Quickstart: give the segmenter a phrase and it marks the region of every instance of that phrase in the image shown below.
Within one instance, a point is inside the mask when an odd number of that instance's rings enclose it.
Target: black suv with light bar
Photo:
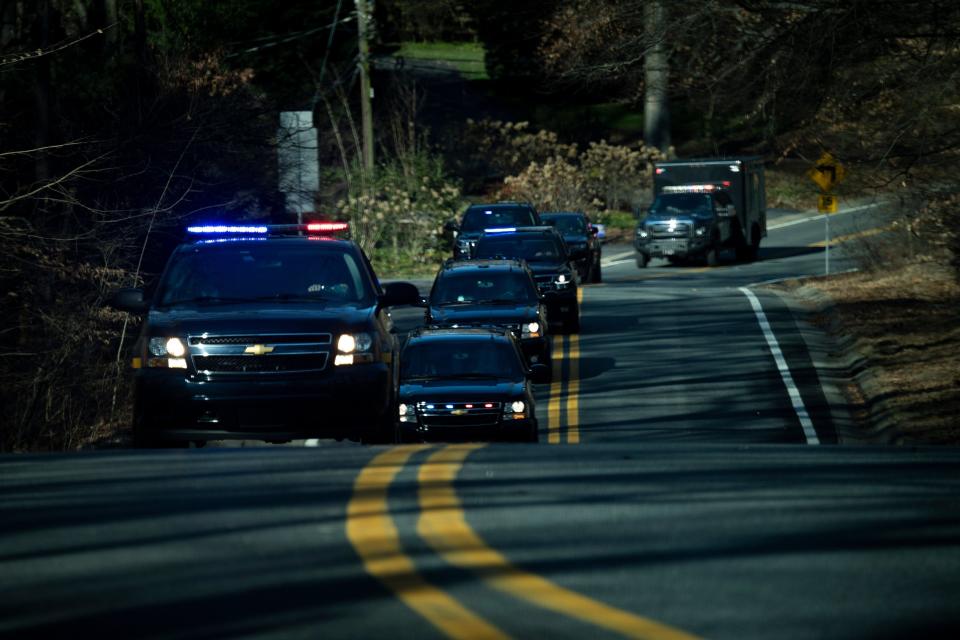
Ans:
[[[469,258],[478,239],[486,230],[509,227],[530,226],[540,225],[541,221],[537,211],[530,203],[504,202],[492,204],[476,204],[469,206],[463,215],[459,225],[454,221],[449,222],[445,225],[445,229],[457,233],[453,253],[455,259]]]
[[[400,385],[397,422],[397,442],[483,440],[538,441],[538,427],[531,381],[544,382],[549,375],[549,366],[535,363],[528,370],[513,334],[506,330],[471,328],[424,329],[411,333],[401,355]]]
[[[134,351],[134,446],[144,447],[230,438],[284,441],[296,438],[331,437],[375,442],[392,440],[396,408],[398,339],[391,332],[390,306],[419,303],[418,290],[410,283],[393,283],[382,289],[366,256],[354,242],[329,236],[347,228],[345,223],[314,223],[306,225],[205,225],[187,229],[194,240],[179,246],[173,253],[155,291],[148,301],[142,289],[121,289],[110,302],[116,308],[146,316]]]
[[[438,271],[429,296],[424,320],[426,325],[461,326],[494,326],[510,330],[519,341],[522,351],[531,363],[550,363],[550,344],[547,335],[547,310],[540,297],[531,271],[522,261],[512,260],[449,260]]]
[[[474,250],[474,258],[512,258],[525,261],[534,275],[538,289],[547,306],[550,326],[559,326],[568,333],[575,333],[580,331],[580,320],[578,294],[579,290],[579,278],[567,246],[559,232],[551,226],[494,229],[486,231],[478,240]]]

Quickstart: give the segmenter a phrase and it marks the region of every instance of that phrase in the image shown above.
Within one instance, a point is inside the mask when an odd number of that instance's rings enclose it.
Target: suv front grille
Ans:
[[[686,223],[676,223],[672,229],[668,223],[655,223],[648,226],[649,231],[653,234],[659,236],[688,236],[690,229],[690,225]]]
[[[551,274],[549,275],[539,275],[535,276],[536,284],[540,292],[556,290],[556,284],[555,282],[556,276]]]
[[[332,339],[331,333],[325,334],[283,334],[261,335],[191,336],[189,340],[189,345],[237,345],[272,344],[330,344]]]
[[[422,424],[428,428],[437,427],[473,427],[494,426],[499,422],[502,403],[498,402],[473,402],[469,403],[457,402],[420,402],[417,406]]]
[[[328,363],[332,340],[331,333],[314,334],[216,335],[195,335],[187,337],[189,352],[197,372],[206,375],[225,375],[303,373],[324,371]]]
[[[328,353],[315,354],[246,356],[194,356],[194,362],[197,370],[202,373],[271,373],[315,371],[325,369]]]

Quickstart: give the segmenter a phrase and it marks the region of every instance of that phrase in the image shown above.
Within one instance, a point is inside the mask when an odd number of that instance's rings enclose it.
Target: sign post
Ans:
[[[838,211],[837,197],[832,193],[834,187],[845,179],[846,169],[828,152],[824,152],[813,166],[808,170],[807,174],[820,188],[821,194],[818,198],[818,211],[824,214],[825,228],[825,273],[829,275],[830,232],[829,215]]]

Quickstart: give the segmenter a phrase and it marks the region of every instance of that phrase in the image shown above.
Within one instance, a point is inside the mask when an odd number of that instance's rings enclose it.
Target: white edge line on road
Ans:
[[[800,422],[808,445],[816,445],[820,444],[811,420],[796,386],[779,345],[758,299],[752,291],[745,287],[741,287],[738,289],[746,295],[755,313],[763,333],[779,370],[782,379],[789,395],[795,412]]]
[[[822,221],[826,214],[819,214],[807,217],[780,224],[773,225],[767,227],[768,231],[780,229],[812,221]],[[886,203],[879,202],[841,210],[834,214],[833,216],[861,211],[880,206]]]
[[[306,439],[304,442],[304,446],[307,447],[318,447],[319,445],[319,439]]]

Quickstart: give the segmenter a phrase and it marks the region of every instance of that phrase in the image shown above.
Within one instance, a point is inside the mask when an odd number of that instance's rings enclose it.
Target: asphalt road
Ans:
[[[845,410],[825,373],[827,350],[779,297],[753,283],[823,272],[823,223],[775,212],[758,263],[675,267],[657,261],[640,271],[625,247],[605,246],[604,283],[583,288],[581,335],[557,339],[559,377],[538,391],[541,444],[372,447],[322,441],[311,446],[216,447],[175,451],[112,451],[0,457],[0,634],[9,637],[88,637],[203,638],[237,637],[408,638],[438,637],[855,638],[960,638],[960,450],[844,446]],[[833,233],[844,237],[883,225],[882,210],[874,207],[832,218]],[[842,243],[831,252],[831,269],[849,268]],[[416,322],[420,310],[397,311],[398,326]]]

